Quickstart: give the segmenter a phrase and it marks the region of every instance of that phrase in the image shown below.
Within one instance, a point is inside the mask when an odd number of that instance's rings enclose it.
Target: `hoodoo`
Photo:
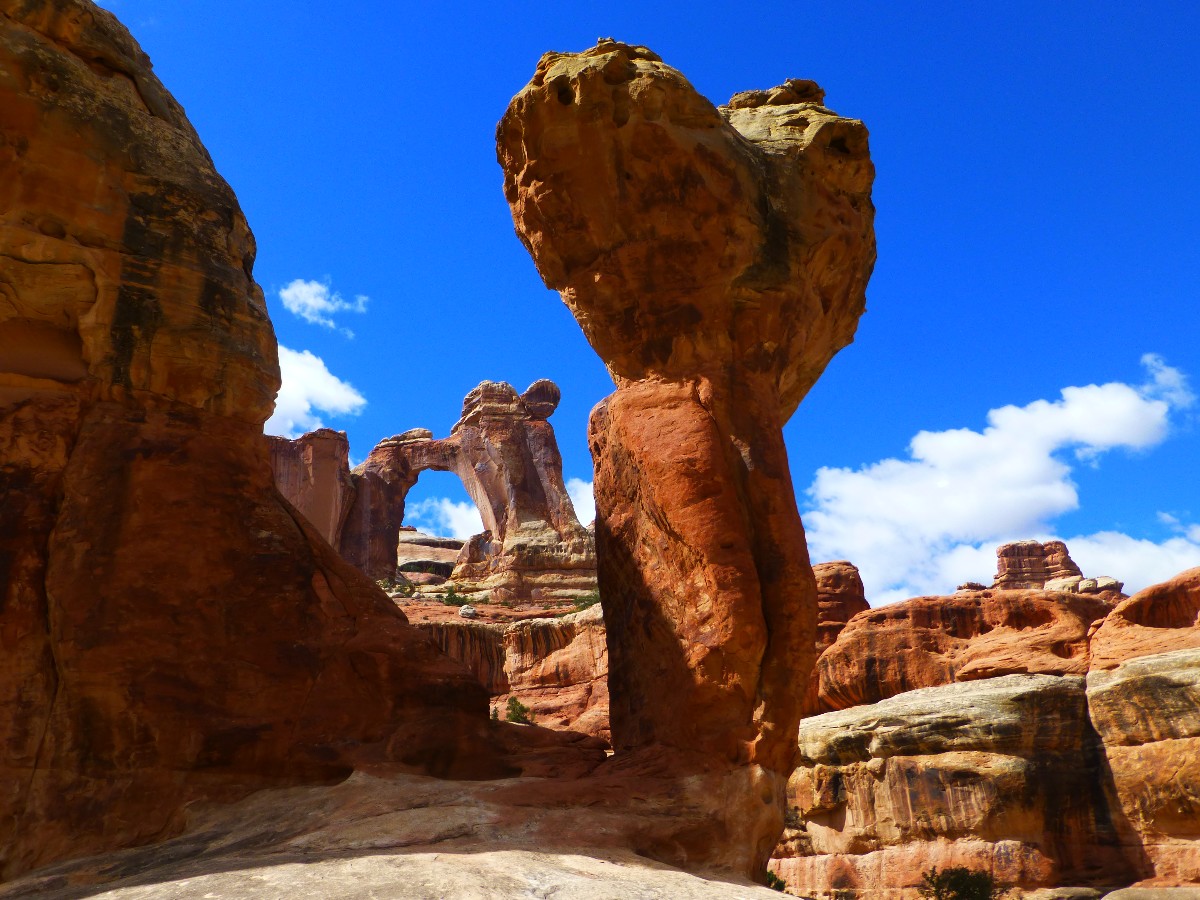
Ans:
[[[558,290],[614,378],[618,389],[594,410],[588,432],[596,469],[598,569],[609,644],[612,739],[618,754],[713,779],[711,852],[753,871],[766,859],[782,825],[784,785],[792,764],[803,693],[794,689],[814,663],[818,596],[788,468],[781,428],[836,352],[853,340],[875,254],[867,132],[861,122],[839,117],[823,105],[823,91],[812,82],[794,80],[772,90],[741,93],[719,110],[649,49],[603,40],[585,53],[544,55],[531,82],[513,99],[497,130],[498,156],[516,229],[547,285]]]

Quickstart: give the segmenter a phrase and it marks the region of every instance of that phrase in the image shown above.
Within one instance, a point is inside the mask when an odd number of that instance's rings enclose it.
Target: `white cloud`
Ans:
[[[474,504],[466,501],[456,502],[447,498],[430,498],[406,505],[404,523],[416,527],[420,530],[433,535],[450,537],[465,540],[485,530],[479,511]]]
[[[990,581],[995,569],[994,546],[1008,540],[1052,537],[1051,520],[1080,506],[1071,473],[1073,463],[1098,464],[1099,457],[1112,449],[1145,450],[1166,439],[1172,413],[1195,402],[1184,374],[1150,353],[1141,360],[1151,379],[1139,387],[1121,383],[1064,388],[1059,399],[990,410],[984,430],[959,429],[919,433],[911,440],[908,459],[888,459],[856,469],[821,468],[808,491],[809,508],[804,515],[813,561],[847,558],[859,565],[870,600],[877,605],[925,593],[946,593],[963,581]],[[1162,544],[1109,533],[1067,539],[1073,555],[1088,574],[1109,574],[1136,588],[1160,579],[1162,571],[1200,564],[1200,546],[1182,525],[1183,534]]]
[[[582,524],[586,525],[595,519],[595,502],[593,490],[593,481],[584,481],[579,478],[572,477],[567,480],[566,488],[575,510],[577,517]]]
[[[277,292],[288,311],[310,323],[332,328],[338,327],[332,316],[340,312],[350,312],[365,313],[369,297],[358,294],[353,301],[347,301],[339,293],[331,291],[331,284],[300,279],[296,279]],[[353,333],[348,329],[341,329],[348,337],[353,337]]]
[[[296,352],[280,344],[278,349],[282,384],[277,396],[274,413],[264,425],[265,433],[292,438],[324,426],[316,411],[334,415],[350,415],[359,413],[367,401],[354,387],[331,374],[323,360],[306,350]]]

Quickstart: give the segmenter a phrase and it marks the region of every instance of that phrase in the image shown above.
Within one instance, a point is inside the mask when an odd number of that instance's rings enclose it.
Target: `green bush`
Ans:
[[[940,871],[935,867],[922,875],[922,885],[917,889],[921,897],[933,900],[996,900],[1004,890],[995,881],[990,873],[979,870],[972,870],[965,867],[952,867]]]
[[[771,889],[781,892],[786,892],[786,882],[774,873],[768,870],[766,874],[766,886]]]
[[[457,593],[454,586],[451,584],[447,592],[443,597],[442,603],[448,606],[461,606],[468,603],[468,598]]]
[[[598,591],[593,591],[578,598],[573,601],[576,611],[581,611],[600,603],[600,596]]]
[[[505,720],[513,723],[530,725],[534,724],[535,718],[530,708],[521,703],[514,695],[508,699]]]

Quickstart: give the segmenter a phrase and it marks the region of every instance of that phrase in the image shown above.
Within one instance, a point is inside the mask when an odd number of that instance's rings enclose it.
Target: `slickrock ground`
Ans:
[[[557,289],[612,374],[618,390],[594,410],[588,432],[596,468],[598,566],[609,642],[611,729],[617,751],[660,759],[674,772],[707,771],[713,780],[712,820],[743,853],[743,872],[758,870],[778,835],[803,693],[795,690],[814,662],[817,598],[783,442],[781,428],[835,353],[852,340],[875,256],[870,191],[873,174],[864,126],[824,108],[822,90],[810,82],[793,81],[773,90],[741,93],[720,111],[648,49],[604,40],[581,54],[546,53],[530,83],[513,99],[497,130],[497,152],[516,229],[548,286]]]
[[[0,898],[35,896],[51,900],[91,897],[115,900],[239,898],[269,900],[348,898],[423,900],[471,898],[501,900],[518,897],[549,897],[578,900],[767,900],[780,894],[737,880],[711,880],[658,864],[625,848],[618,836],[626,825],[625,798],[597,795],[582,807],[557,806],[540,779],[512,779],[489,782],[458,782],[408,776],[379,778],[360,773],[340,785],[265,792],[228,807],[192,809],[186,833],[164,844],[61,865],[0,888]],[[675,816],[677,800],[643,807],[647,822]]]

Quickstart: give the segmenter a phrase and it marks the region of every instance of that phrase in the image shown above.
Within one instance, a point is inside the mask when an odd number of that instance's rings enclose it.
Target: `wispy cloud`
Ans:
[[[351,301],[345,299],[338,293],[333,291],[330,283],[296,279],[278,291],[278,296],[288,311],[308,322],[332,329],[339,327],[333,316],[343,312],[365,313],[369,300],[368,296],[358,295]],[[353,332],[345,328],[340,328],[347,337],[353,337]]]
[[[906,459],[889,458],[857,469],[821,468],[807,492],[809,507],[804,516],[813,560],[848,558],[860,566],[870,601],[877,605],[924,593],[946,593],[965,580],[986,580],[994,570],[994,546],[1007,540],[1055,537],[1050,522],[1080,505],[1078,490],[1071,478],[1074,464],[1096,465],[1103,454],[1116,449],[1146,450],[1167,438],[1173,414],[1195,403],[1185,375],[1152,353],[1141,358],[1149,380],[1136,386],[1118,382],[1063,388],[1059,399],[992,409],[982,432],[965,428],[916,434]],[[1088,574],[1110,574],[1137,588],[1200,562],[1200,545],[1191,526],[1181,524],[1181,533],[1161,543],[1110,532],[1066,538],[1073,555]]]
[[[582,524],[586,525],[595,519],[595,502],[593,490],[593,481],[585,481],[579,478],[572,477],[567,480],[566,488],[575,510],[577,517]]]
[[[432,535],[450,537],[465,540],[485,530],[478,510],[472,502],[458,502],[442,497],[426,499],[406,505],[404,522]]]
[[[306,350],[296,352],[280,344],[278,349],[282,383],[276,401],[275,411],[264,427],[265,433],[292,438],[324,426],[317,412],[333,415],[352,415],[360,412],[367,401],[353,386],[333,375],[321,358]]]

